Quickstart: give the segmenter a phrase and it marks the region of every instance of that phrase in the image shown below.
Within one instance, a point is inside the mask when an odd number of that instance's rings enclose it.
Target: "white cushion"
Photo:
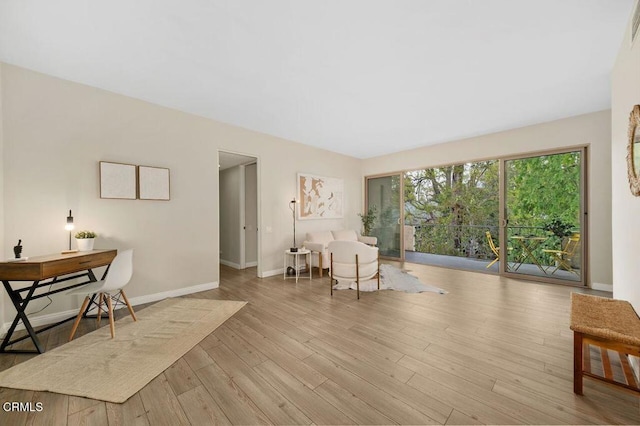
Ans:
[[[357,233],[353,230],[352,230],[346,229],[348,230],[344,230],[332,231],[333,237],[333,239],[337,240],[346,241],[358,241],[358,237]]]
[[[331,231],[319,231],[317,232],[313,232],[307,233],[307,236],[306,241],[317,243],[319,243],[328,244],[329,242],[335,240]]]

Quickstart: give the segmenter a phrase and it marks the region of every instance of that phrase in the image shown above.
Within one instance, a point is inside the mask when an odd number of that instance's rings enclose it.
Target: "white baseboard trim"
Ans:
[[[255,262],[247,262],[245,263],[245,267],[256,267],[258,263],[256,262],[258,261],[253,261]]]
[[[591,287],[591,289],[596,290],[609,292],[613,293],[613,285],[611,284],[607,284],[592,282]]]
[[[236,269],[241,269],[240,265],[236,263],[231,262],[223,259],[220,259],[220,264]]]
[[[130,303],[135,306],[138,305],[157,301],[172,297],[176,297],[184,295],[191,294],[213,289],[220,287],[218,282],[211,282],[192,286],[148,295],[129,298]]]
[[[134,306],[174,297],[190,294],[213,289],[218,288],[219,282],[211,282],[193,286],[137,297],[129,298],[130,303]],[[77,315],[79,309],[74,309],[61,312],[53,313],[30,318],[30,321],[33,327],[37,327],[54,323]],[[0,328],[0,333],[4,336],[11,325],[11,322],[2,324]],[[19,324],[15,330],[24,330],[24,324]],[[124,305],[118,307],[120,310]]]
[[[268,271],[262,271],[262,276],[261,274],[260,278],[265,278],[278,275],[282,275],[284,272],[284,268],[279,268],[281,269],[277,269]]]

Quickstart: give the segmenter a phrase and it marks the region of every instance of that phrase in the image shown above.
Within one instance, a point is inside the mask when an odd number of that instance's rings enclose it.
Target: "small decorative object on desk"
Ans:
[[[17,245],[13,247],[15,257],[7,260],[9,262],[14,262],[25,261],[29,258],[27,257],[23,257],[21,256],[22,250],[21,240],[20,238]]]
[[[96,236],[96,233],[92,231],[88,231],[80,231],[75,234],[76,241],[78,249],[81,252],[93,250],[94,241]]]
[[[22,250],[21,239],[19,239],[18,244],[13,248],[15,257],[15,259],[20,259],[21,257]]]

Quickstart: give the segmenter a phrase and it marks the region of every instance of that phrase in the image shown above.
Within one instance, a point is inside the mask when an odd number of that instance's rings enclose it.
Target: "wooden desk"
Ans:
[[[36,332],[33,328],[26,314],[26,309],[30,301],[97,281],[92,269],[98,267],[110,265],[117,254],[117,250],[95,250],[88,252],[81,252],[66,254],[55,254],[43,256],[32,257],[25,261],[13,262],[0,262],[0,278],[17,312],[12,324],[0,345],[0,352],[35,352],[23,350],[11,350],[6,347],[31,337],[35,346],[37,353],[43,353],[44,349],[38,339],[36,334],[75,318],[74,316],[41,329]],[[10,340],[20,320],[22,321],[28,334],[22,337]],[[33,281],[30,286],[19,285],[13,286],[11,281]],[[81,282],[60,285],[66,281],[82,278]],[[49,287],[46,291],[35,294],[36,290],[45,287]],[[106,271],[102,278],[106,277]],[[22,293],[27,293],[23,297]]]

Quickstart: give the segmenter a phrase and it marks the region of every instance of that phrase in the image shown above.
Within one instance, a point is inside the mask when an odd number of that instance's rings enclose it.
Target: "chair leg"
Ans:
[[[330,277],[330,285],[331,297],[333,294],[333,253],[331,253],[330,256],[330,269],[329,273]],[[319,264],[321,265],[321,258]]]
[[[110,326],[111,338],[114,338],[115,334],[115,327],[113,315],[113,308],[111,298],[111,296],[107,294],[104,294],[105,300],[108,307],[109,318]]]
[[[380,259],[379,252],[378,250],[377,263],[377,289],[380,290]]]
[[[84,312],[87,307],[90,300],[90,296],[86,296],[73,325],[69,339],[70,342],[72,340],[74,336],[80,321]]]
[[[357,298],[359,301],[359,265],[358,256],[356,253],[356,275],[357,293]]]
[[[100,326],[101,318],[102,305],[102,301],[103,293],[99,293],[98,300],[98,306],[97,321],[97,325]]]
[[[120,292],[126,304],[130,314],[134,321],[137,321],[134,311],[130,303],[123,290],[120,290]]]

